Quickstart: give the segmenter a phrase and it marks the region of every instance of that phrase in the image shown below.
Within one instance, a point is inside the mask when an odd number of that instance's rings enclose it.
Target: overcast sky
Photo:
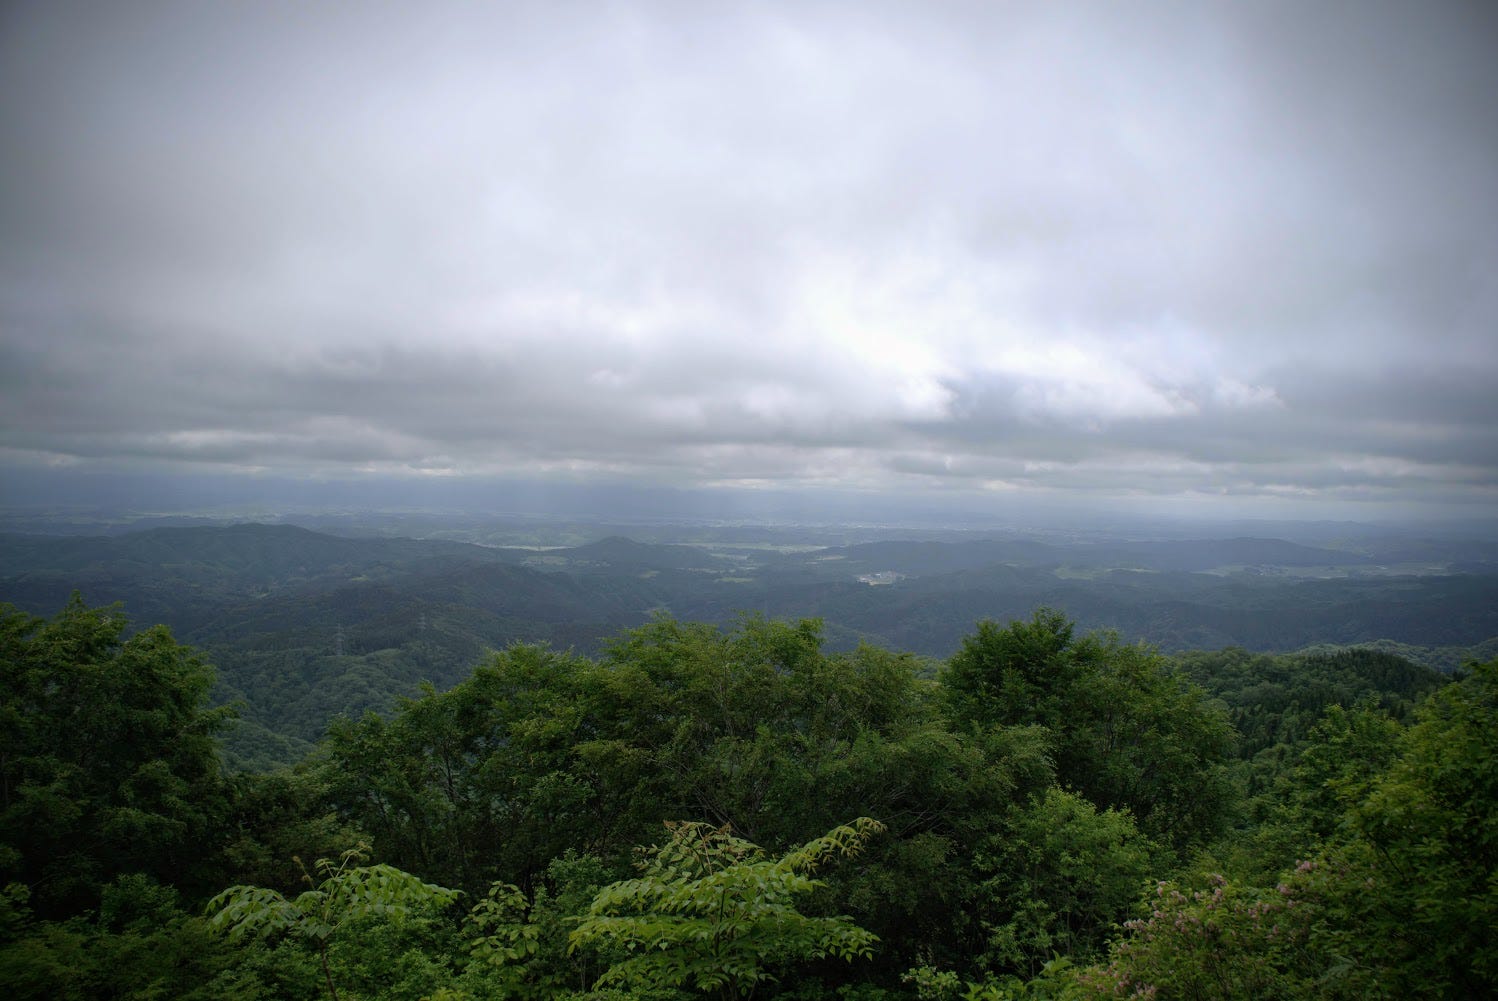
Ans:
[[[994,497],[1326,502],[1498,509],[1498,8],[1480,3],[701,3],[44,3],[0,6],[0,472],[42,467],[290,476],[496,476],[759,488],[966,492]]]

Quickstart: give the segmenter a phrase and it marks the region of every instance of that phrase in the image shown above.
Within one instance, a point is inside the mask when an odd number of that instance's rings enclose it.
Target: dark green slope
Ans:
[[[225,527],[162,528],[114,537],[64,537],[0,535],[0,594],[25,611],[50,615],[77,589],[95,604],[123,601],[135,621],[160,621],[183,633],[201,627],[222,614],[225,606],[272,594],[325,589],[356,579],[394,579],[472,563],[489,564],[515,558],[510,552],[454,542],[401,539],[347,539],[294,527],[250,524]]]
[[[851,581],[818,581],[806,575],[777,574],[752,607],[776,615],[813,615],[892,647],[946,657],[977,619],[1025,617],[1038,606],[1065,608],[1084,629],[1108,629],[1173,650],[1233,646],[1270,651],[1288,651],[1319,642],[1351,644],[1387,639],[1418,646],[1474,645],[1498,634],[1498,577],[1466,575],[1294,581],[1246,576],[1221,577],[1207,574],[1115,572],[1089,579],[1065,579],[1040,568],[1004,567],[904,580],[888,586],[870,586]],[[672,606],[711,619],[724,609],[701,599]]]
[[[423,681],[444,689],[466,677],[488,649],[501,649],[515,642],[537,642],[594,653],[603,639],[645,621],[661,597],[644,581],[543,573],[525,568],[496,564],[463,566],[409,574],[397,580],[348,583],[331,589],[271,597],[227,607],[210,622],[184,633],[184,639],[207,651],[219,668],[222,697],[243,700],[253,723],[306,740],[316,739],[332,716],[388,709],[395,696],[414,695]]]
[[[1066,562],[1068,550],[1044,543],[1024,540],[976,540],[960,544],[932,541],[881,541],[786,555],[771,564],[778,569],[801,567],[818,573],[851,577],[864,573],[891,571],[911,575],[938,575],[1004,564],[1032,566],[1054,566]]]
[[[1278,539],[1260,538],[1235,538],[1219,540],[1176,540],[1105,544],[1068,551],[1068,559],[1079,557],[1085,565],[1105,567],[1128,567],[1161,571],[1198,572],[1226,566],[1339,567],[1366,565],[1372,562],[1367,556],[1351,552],[1307,546]]]
[[[636,573],[665,570],[692,570],[722,572],[732,566],[729,562],[693,546],[643,543],[617,536],[612,536],[587,545],[547,552],[545,556],[565,561],[567,569],[580,572]]]
[[[379,538],[356,539],[327,535],[288,525],[243,524],[225,527],[169,527],[116,536],[68,537],[0,535],[0,578],[34,570],[76,571],[99,567],[138,568],[172,568],[180,572],[222,576],[244,582],[267,583],[313,577],[374,565],[409,566],[442,559],[497,561],[506,558],[506,551],[447,541]]]
[[[911,575],[939,575],[986,568],[1002,564],[1035,567],[1067,567],[1105,570],[1117,568],[1173,572],[1200,572],[1225,567],[1354,567],[1372,564],[1371,558],[1359,553],[1315,547],[1269,538],[1238,538],[1218,540],[1160,540],[1125,542],[1051,544],[1028,540],[976,540],[959,543],[932,541],[886,541],[831,548],[780,557],[775,564],[780,569],[798,565],[822,574],[851,576],[884,570]]]

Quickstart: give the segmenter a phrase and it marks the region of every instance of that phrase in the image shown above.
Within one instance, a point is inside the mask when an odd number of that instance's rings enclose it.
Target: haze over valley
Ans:
[[[218,701],[240,700],[245,717],[230,744],[263,761],[287,756],[317,739],[336,716],[387,710],[428,681],[444,689],[463,679],[488,649],[538,642],[593,655],[621,631],[664,616],[729,626],[744,615],[822,619],[829,649],[848,650],[863,642],[944,660],[979,620],[1024,618],[1043,605],[1066,610],[1083,630],[1103,629],[1171,651],[1236,647],[1269,652],[1320,646],[1374,645],[1444,671],[1498,653],[1498,541],[1428,537],[1355,525],[1280,525],[1304,541],[1244,536],[1181,538],[1182,526],[1145,537],[1074,531],[996,533],[847,526],[604,525],[533,518],[518,520],[365,513],[310,517],[318,532],[292,525],[119,526],[111,535],[0,535],[0,591],[25,611],[50,615],[77,589],[95,603],[120,602],[134,621],[169,623],[179,638],[205,650],[219,670]],[[401,537],[419,526],[432,538]],[[250,749],[267,739],[281,750]]]

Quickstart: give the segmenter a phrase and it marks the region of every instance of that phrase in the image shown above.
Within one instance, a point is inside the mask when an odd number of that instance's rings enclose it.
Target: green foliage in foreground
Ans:
[[[571,937],[573,947],[603,944],[626,950],[630,955],[613,963],[598,982],[603,986],[690,987],[732,999],[746,997],[760,981],[775,979],[775,971],[794,963],[831,956],[844,960],[871,956],[876,937],[846,917],[805,917],[796,908],[796,900],[824,885],[810,875],[833,856],[855,857],[884,825],[861,817],[775,859],[725,829],[699,823],[671,824],[669,841],[648,850],[641,876],[602,888]]]
[[[322,881],[315,883],[311,874],[303,874],[311,888],[291,899],[272,889],[238,884],[223,891],[207,903],[211,928],[227,931],[231,938],[294,936],[316,945],[330,1001],[339,1001],[328,960],[329,942],[344,925],[375,917],[387,920],[402,920],[415,909],[441,907],[456,900],[458,892],[428,883],[389,865],[352,865],[366,856],[364,847],[348,850],[339,860],[321,859],[315,864]]]
[[[336,996],[345,1001],[477,1001],[491,998],[668,1001],[706,995],[800,1001],[994,1001],[1001,998],[1468,998],[1498,994],[1498,663],[1475,665],[1449,684],[1384,655],[1256,661],[1228,653],[1187,658],[1194,686],[1154,652],[1103,636],[1075,637],[1065,617],[1045,611],[1006,626],[984,622],[934,681],[914,658],[871,648],[826,654],[818,624],[744,620],[731,631],[665,620],[625,633],[599,661],[523,646],[494,655],[462,686],[408,701],[391,717],[341,723],[312,759],[278,775],[222,777],[214,760],[205,664],[159,629],[128,638],[118,613],[74,603],[51,623],[0,611],[8,688],[0,712],[0,863],[11,883],[0,895],[0,982],[14,998],[251,998]],[[375,848],[304,872],[284,862],[363,840]],[[673,820],[666,842],[630,856]]]
[[[102,887],[121,874],[144,873],[157,880],[199,888],[209,879],[201,846],[221,821],[227,804],[213,737],[230,713],[205,707],[212,671],[193,651],[176,643],[160,625],[126,638],[127,622],[117,606],[88,609],[77,594],[52,620],[43,620],[0,606],[0,882],[19,881],[28,887],[32,906],[45,917],[63,917],[97,904]]]
[[[14,1001],[97,1001],[104,998],[170,998],[179,1001],[215,1001],[232,996],[252,1000],[264,996],[248,986],[234,971],[244,963],[245,954],[211,932],[205,920],[181,911],[175,891],[140,875],[120,877],[101,888],[99,909],[60,921],[41,921],[31,912],[26,888],[14,883],[0,895],[0,984]]]
[[[1498,662],[1491,662],[1431,696],[1416,710],[1416,724],[1396,736],[1390,764],[1361,779],[1355,770],[1327,780],[1344,803],[1339,827],[1309,856],[1286,868],[1273,886],[1248,884],[1213,875],[1200,888],[1162,880],[1111,948],[1109,962],[1045,979],[1085,997],[1235,998],[1467,998],[1492,996],[1498,988],[1498,943],[1491,932],[1498,926]],[[1328,740],[1346,739],[1346,723],[1325,730]]]

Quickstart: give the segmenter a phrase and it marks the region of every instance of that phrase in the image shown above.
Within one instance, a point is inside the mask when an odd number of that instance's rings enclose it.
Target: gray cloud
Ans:
[[[0,447],[6,462],[351,473],[624,477],[670,483],[1055,492],[1488,502],[1497,501],[1498,255],[1498,143],[1486,104],[1498,87],[1498,21],[1479,4],[1161,5],[806,4],[710,6],[640,2],[588,8],[563,5],[12,5],[0,20]]]

